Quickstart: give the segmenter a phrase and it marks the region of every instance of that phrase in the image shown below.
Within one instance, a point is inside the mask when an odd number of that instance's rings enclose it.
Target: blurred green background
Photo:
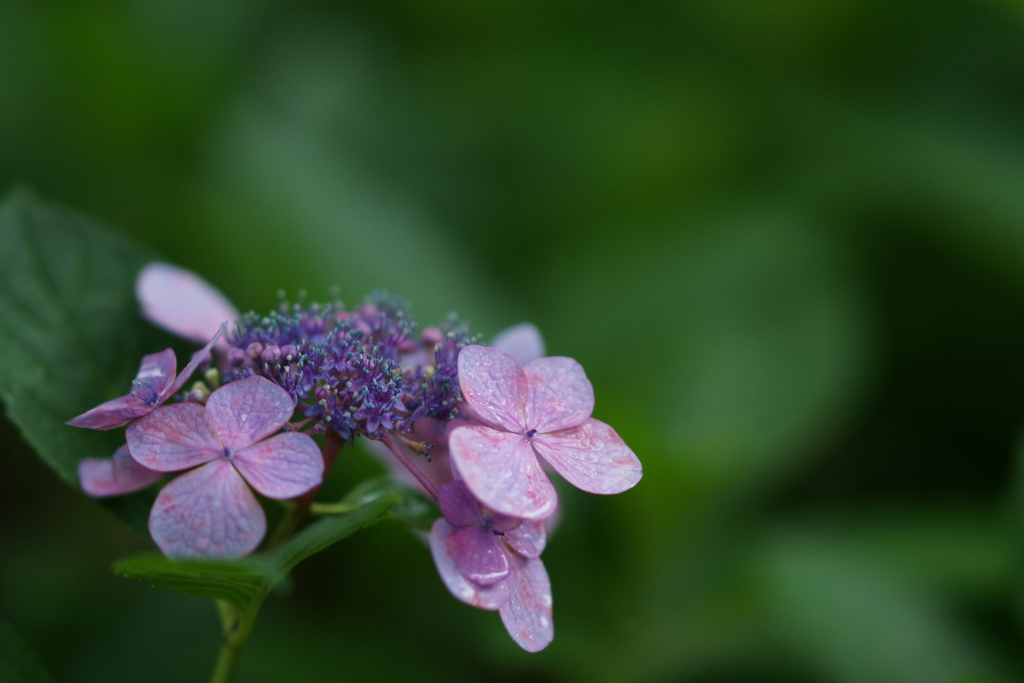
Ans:
[[[333,284],[351,304],[376,287],[406,295],[423,324],[457,310],[487,337],[524,319],[540,326],[551,354],[577,357],[596,386],[596,417],[612,424],[643,460],[646,476],[633,491],[605,499],[562,488],[564,521],[544,556],[554,586],[556,639],[545,652],[527,656],[508,639],[497,616],[464,606],[448,596],[419,540],[392,522],[361,533],[300,566],[290,596],[268,600],[243,660],[238,681],[370,681],[999,682],[1024,676],[1024,482],[1016,453],[1024,406],[1024,4],[1015,0],[945,2],[861,0],[697,0],[686,2],[194,0],[0,0],[0,192],[18,183],[112,222],[212,281],[243,309],[269,310],[279,287],[324,299]],[[150,544],[48,471],[5,421],[0,429],[0,612],[60,681],[187,681],[207,678],[220,642],[210,601],[148,588],[112,574],[111,561]],[[357,450],[339,464],[341,484],[375,472],[374,462]]]

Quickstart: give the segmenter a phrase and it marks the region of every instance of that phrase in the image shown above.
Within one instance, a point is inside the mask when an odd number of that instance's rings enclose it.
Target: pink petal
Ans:
[[[114,458],[110,459],[86,458],[80,461],[78,468],[79,479],[84,492],[88,495],[95,498],[126,494],[145,488],[155,482],[161,475],[135,465],[138,469],[149,474],[119,481],[114,475],[116,465],[115,461],[122,452],[127,458],[127,447],[123,446],[115,452]]]
[[[154,354],[144,356],[135,379],[143,383],[149,382],[154,393],[163,397],[165,391],[171,384],[175,374],[176,364],[175,352],[171,349],[165,349],[164,351]]]
[[[491,343],[491,347],[509,354],[522,366],[532,361],[543,357],[545,352],[545,346],[542,338],[537,328],[532,323],[522,323],[501,331]]]
[[[213,392],[207,401],[206,408],[225,447],[235,451],[255,443],[280,430],[294,413],[294,402],[286,391],[265,378],[254,375],[225,385]]]
[[[144,488],[155,482],[161,477],[162,473],[146,468],[140,464],[130,455],[128,446],[124,445],[117,449],[112,458],[112,467],[114,480],[121,486],[132,491]]]
[[[266,532],[266,519],[262,508],[251,491],[227,459],[219,459],[177,477],[161,490],[153,506],[149,519],[150,533],[159,548],[168,557],[182,559],[195,558],[237,559],[251,553],[260,543]]]
[[[303,494],[322,483],[324,470],[324,461],[317,443],[308,435],[294,432],[278,434],[258,443],[235,452],[232,462],[248,483],[260,493],[275,500],[293,498]]]
[[[529,382],[529,396],[526,406],[527,427],[541,433],[576,427],[590,417],[594,406],[593,388],[580,364],[571,358],[559,357],[549,357],[530,362],[523,368]]]
[[[483,423],[506,432],[526,433],[524,408],[528,394],[526,375],[513,357],[496,349],[472,345],[462,349],[458,357],[458,365],[460,388],[469,410]]]
[[[215,426],[206,409],[196,403],[179,403],[161,407],[132,424],[126,431],[128,447],[133,458],[148,469],[163,472],[171,472],[190,468],[223,456],[223,447],[216,433]]]
[[[489,586],[481,586],[466,579],[458,569],[447,548],[447,538],[457,530],[441,517],[435,521],[429,534],[429,541],[434,562],[444,583],[453,596],[465,603],[486,610],[496,610],[509,599],[510,591],[507,581],[501,581]]]
[[[489,586],[507,578],[509,573],[509,562],[498,538],[492,533],[475,526],[466,526],[455,530],[447,537],[446,548],[460,573],[472,582],[481,586]]]
[[[443,515],[448,522],[457,527],[464,527],[478,525],[482,520],[482,512],[479,502],[472,496],[464,481],[452,481],[441,486],[438,491],[438,503]]]
[[[533,440],[533,445],[539,455],[549,462],[559,474],[576,487],[588,492],[602,494],[616,494],[632,487],[642,478],[642,466],[637,457],[610,426],[591,418],[576,428],[536,435]]]
[[[509,634],[520,647],[529,652],[536,652],[545,648],[553,639],[552,597],[549,578],[541,560],[521,557],[512,553],[508,553],[512,567],[508,581],[510,592],[509,600],[500,607],[499,611],[503,622]]]
[[[520,435],[501,432],[482,426],[462,426],[450,432],[449,447],[452,461],[472,494],[486,507],[496,512],[526,519],[543,519],[552,515],[557,507],[557,494],[537,461],[527,440]]]
[[[128,423],[152,412],[156,406],[146,404],[133,396],[127,395],[106,402],[66,422],[67,425],[84,428],[100,430],[107,430],[123,426]]]
[[[529,558],[536,558],[540,556],[546,546],[547,534],[547,520],[541,521],[524,520],[518,527],[510,531],[505,532],[504,541],[519,554]]]
[[[194,354],[189,362],[168,389],[166,393],[166,397],[171,396],[179,391],[193,374],[199,365],[211,359],[210,349],[221,339],[225,329],[222,326],[204,348]]]
[[[225,322],[232,322],[238,319],[238,313],[228,300],[211,285],[194,273],[166,263],[151,263],[142,269],[136,281],[136,294],[142,306],[142,315],[154,323],[180,336],[198,343],[206,343]],[[226,342],[221,342],[219,348],[226,348]]]

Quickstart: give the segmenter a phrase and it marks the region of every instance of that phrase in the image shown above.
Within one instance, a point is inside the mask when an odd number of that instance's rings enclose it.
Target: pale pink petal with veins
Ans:
[[[538,329],[532,323],[522,323],[506,329],[499,333],[493,340],[490,346],[511,355],[521,366],[544,356],[545,346]]]
[[[533,446],[539,455],[552,465],[557,472],[571,484],[585,491],[600,494],[616,494],[632,487],[642,478],[642,466],[637,457],[612,428],[604,423],[591,418],[576,428],[540,434],[533,438]]]
[[[252,376],[227,384],[211,394],[205,406],[225,447],[235,450],[251,445],[280,430],[293,414],[295,404],[285,390],[263,377]]]
[[[235,452],[232,462],[248,483],[260,493],[273,499],[289,499],[303,494],[322,483],[324,468],[324,461],[318,446],[310,436],[296,432],[284,432]]]
[[[446,548],[461,574],[475,584],[482,586],[488,586],[505,579],[509,573],[509,562],[498,538],[492,532],[476,526],[465,526],[455,530],[446,538]]]
[[[199,558],[236,559],[251,553],[260,543],[266,532],[266,519],[262,508],[249,488],[229,461],[222,458],[179,476],[161,490],[153,506],[149,519],[150,533],[160,550],[169,557],[177,559]]]
[[[217,435],[214,423],[203,406],[193,403],[179,403],[159,408],[130,425],[126,431],[128,447],[133,458],[148,469],[164,472],[169,472],[187,469],[220,457],[223,453],[223,446]]]
[[[496,349],[472,345],[461,350],[458,357],[459,384],[469,412],[480,421],[503,431],[522,433],[526,431],[524,409],[528,394],[528,386],[525,373],[512,356]]]
[[[581,365],[573,359],[564,357],[548,357],[529,362],[523,369],[529,382],[529,396],[526,406],[527,424],[530,429],[541,433],[575,427],[584,422],[592,413],[594,405],[593,389]]]
[[[482,518],[480,505],[470,492],[463,481],[452,481],[441,486],[438,491],[438,503],[442,513],[447,520],[455,526],[460,527],[474,526],[480,523]]]
[[[548,520],[540,521],[523,520],[519,526],[505,533],[504,540],[514,550],[521,555],[530,558],[536,558],[540,556],[546,545]]]
[[[490,586],[480,586],[468,580],[458,569],[454,560],[447,549],[447,539],[456,529],[441,517],[435,521],[429,534],[429,541],[434,562],[445,585],[454,597],[467,604],[486,610],[496,610],[509,599],[510,589],[507,581],[500,581]]]
[[[143,390],[153,399],[150,404],[138,396],[130,394],[108,401],[66,422],[69,426],[101,430],[108,430],[122,426],[133,420],[151,412],[162,403],[172,384],[176,365],[175,355],[172,349],[167,349],[162,352],[145,356],[141,362],[136,382],[150,382]]]
[[[557,494],[537,461],[528,441],[521,435],[498,431],[482,426],[463,426],[450,432],[449,446],[452,461],[471,492],[486,507],[503,514],[526,519],[545,519],[553,514],[557,506]]]
[[[140,464],[130,455],[128,447],[124,445],[117,449],[112,458],[112,467],[114,480],[120,485],[132,491],[144,488],[158,480],[163,473],[146,468]]]
[[[197,275],[187,270],[165,263],[151,263],[142,269],[136,281],[136,295],[142,305],[142,313],[145,318],[173,333],[199,343],[204,343],[212,337],[223,323],[236,321],[239,316],[237,311],[223,294]],[[221,341],[217,348],[227,348],[227,341]]]
[[[510,599],[500,607],[499,612],[509,634],[518,645],[528,652],[536,652],[545,648],[553,639],[552,597],[550,583],[546,570],[541,560],[522,557],[508,552],[509,560],[512,566],[507,582],[510,588]]]

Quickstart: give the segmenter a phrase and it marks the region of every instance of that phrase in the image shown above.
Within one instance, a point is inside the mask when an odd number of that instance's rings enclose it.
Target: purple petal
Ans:
[[[529,382],[529,396],[526,406],[527,423],[529,428],[541,433],[576,427],[590,417],[594,406],[593,388],[580,364],[571,358],[559,357],[549,357],[530,362],[523,368]]]
[[[458,367],[460,387],[469,410],[483,423],[506,432],[526,433],[524,408],[528,394],[527,378],[522,369],[512,356],[496,349],[472,345],[462,349],[458,357]]]
[[[171,396],[179,391],[193,374],[199,365],[211,358],[210,350],[221,338],[224,332],[224,328],[222,326],[204,348],[194,354],[188,363],[182,371],[176,378],[173,384],[168,388],[164,398]]]
[[[123,446],[115,452],[114,458],[110,459],[86,458],[80,461],[78,468],[79,479],[84,492],[91,497],[98,498],[126,494],[145,488],[155,482],[161,475],[136,466],[148,474],[147,478],[142,476],[120,481],[114,477],[115,461],[121,451],[130,459],[127,455],[127,447]]]
[[[544,356],[545,346],[542,338],[537,328],[532,323],[522,323],[501,331],[493,340],[490,346],[512,356],[520,365],[524,366],[528,363]]]
[[[132,395],[127,395],[106,402],[66,422],[70,426],[100,430],[107,430],[123,426],[128,423],[152,412],[156,406],[146,404]]]
[[[526,519],[543,519],[552,515],[557,507],[557,494],[537,461],[527,440],[520,435],[501,432],[482,426],[461,426],[451,432],[449,447],[452,461],[472,494],[486,507],[496,512]]]
[[[509,600],[501,606],[499,611],[503,622],[509,634],[520,647],[529,652],[536,652],[545,648],[553,639],[552,597],[549,578],[542,562],[539,558],[531,559],[508,553],[511,569],[508,581],[510,592]]]
[[[454,597],[467,604],[486,610],[496,610],[509,599],[510,591],[507,581],[501,581],[489,586],[482,586],[469,581],[458,569],[454,560],[447,550],[447,538],[457,530],[441,517],[435,521],[429,534],[429,541],[434,562],[445,585]]]
[[[472,582],[481,586],[489,586],[507,578],[509,573],[509,561],[496,535],[473,525],[454,530],[446,539],[446,548],[460,573]]]
[[[132,424],[126,431],[128,447],[133,458],[148,469],[163,472],[184,470],[220,457],[223,453],[223,445],[218,437],[212,420],[204,407],[194,403],[179,403],[160,408]]]
[[[438,491],[438,504],[446,520],[451,524],[457,527],[477,526],[482,520],[482,512],[479,502],[472,496],[464,481],[452,481],[441,486]]]
[[[225,385],[213,392],[208,399],[206,406],[224,446],[234,451],[253,444],[280,430],[294,413],[294,402],[286,391],[265,378],[254,375]]]
[[[559,474],[576,487],[588,492],[602,494],[616,494],[632,487],[642,478],[642,466],[637,457],[610,426],[592,418],[576,428],[536,435],[532,443],[539,455],[549,462]]]
[[[177,559],[198,558],[237,559],[251,553],[259,544],[266,532],[265,514],[252,492],[232,465],[226,459],[219,459],[179,476],[161,490],[153,506],[149,519],[149,530],[157,545],[166,556]]]
[[[153,393],[163,397],[165,391],[171,384],[175,374],[176,364],[175,352],[171,349],[165,349],[164,351],[154,354],[144,356],[135,379],[140,382],[144,383],[148,381]]]
[[[232,462],[248,483],[260,493],[275,500],[293,498],[303,494],[322,483],[325,462],[316,443],[309,435],[294,432],[278,434],[258,443],[235,452]]]
[[[519,554],[529,558],[536,558],[540,556],[546,546],[547,534],[547,521],[538,521],[524,520],[518,527],[505,533],[504,539],[507,544]]]
[[[112,458],[113,477],[118,484],[132,491],[144,488],[155,482],[162,476],[161,472],[151,470],[141,465],[130,455],[128,446],[124,445],[117,449]]]
[[[136,280],[136,295],[142,305],[142,315],[154,323],[180,336],[198,343],[206,343],[225,322],[232,322],[238,319],[238,313],[227,299],[209,283],[190,271],[165,263],[152,263],[144,267]],[[221,342],[220,348],[226,348],[226,342]]]

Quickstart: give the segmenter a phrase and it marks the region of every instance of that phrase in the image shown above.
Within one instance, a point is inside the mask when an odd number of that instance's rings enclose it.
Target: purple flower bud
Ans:
[[[256,360],[260,359],[263,352],[264,348],[262,344],[258,342],[254,342],[249,344],[246,350],[248,357]]]
[[[261,355],[263,361],[269,363],[274,364],[278,362],[282,355],[281,349],[275,345],[267,345],[264,349]]]

